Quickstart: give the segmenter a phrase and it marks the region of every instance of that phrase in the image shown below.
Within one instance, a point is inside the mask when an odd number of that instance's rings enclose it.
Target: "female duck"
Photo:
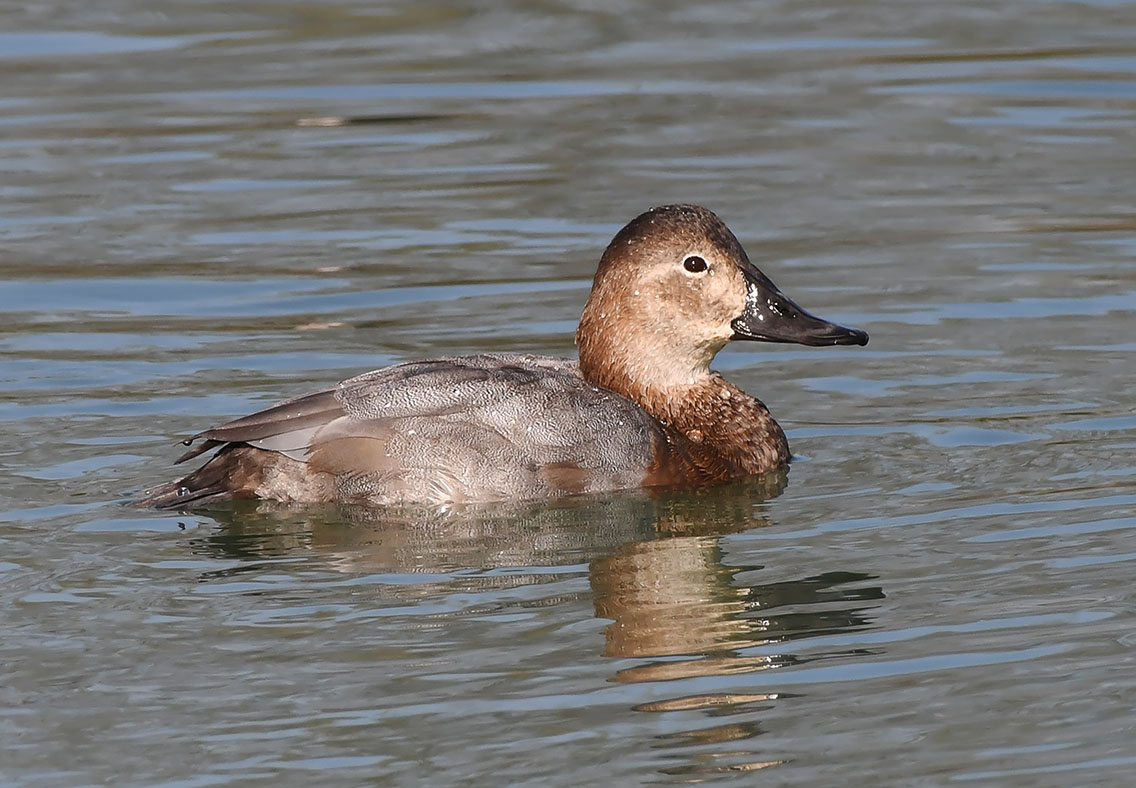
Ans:
[[[221,447],[205,465],[182,479],[145,491],[137,505],[173,508],[235,498],[375,504],[432,504],[547,497],[639,487],[707,485],[767,472],[789,462],[787,438],[764,405],[708,368],[715,354],[732,339],[823,345],[867,344],[868,334],[811,316],[786,297],[750,261],[734,235],[714,213],[696,205],[668,205],[641,214],[619,232],[603,254],[576,335],[580,361],[532,355],[491,354],[410,362],[373,371],[203,432],[185,442],[203,441],[176,461],[180,462]]]

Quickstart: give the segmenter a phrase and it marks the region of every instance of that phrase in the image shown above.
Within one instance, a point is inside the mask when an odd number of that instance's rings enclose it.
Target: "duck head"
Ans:
[[[709,376],[709,363],[730,339],[814,345],[866,345],[869,336],[861,330],[841,326],[808,313],[780,291],[772,281],[753,264],[732,232],[713,212],[696,205],[668,205],[652,209],[635,218],[616,235],[603,254],[577,332],[581,369],[588,379],[625,394],[637,389],[692,385]]]

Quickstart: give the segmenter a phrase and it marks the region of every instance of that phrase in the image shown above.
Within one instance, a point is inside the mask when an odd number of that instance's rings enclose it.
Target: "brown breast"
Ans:
[[[644,407],[659,419],[662,430],[656,441],[654,457],[643,486],[690,486],[728,481],[769,472],[787,463],[790,455],[786,436],[762,403],[714,373],[708,381],[666,401],[645,402]]]

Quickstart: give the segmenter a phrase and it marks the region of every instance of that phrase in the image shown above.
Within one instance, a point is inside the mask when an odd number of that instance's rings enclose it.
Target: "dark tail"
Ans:
[[[194,507],[209,503],[250,496],[248,490],[249,473],[248,462],[241,462],[248,448],[246,444],[230,444],[225,446],[203,466],[179,480],[170,482],[142,491],[130,505],[139,508],[174,509]]]

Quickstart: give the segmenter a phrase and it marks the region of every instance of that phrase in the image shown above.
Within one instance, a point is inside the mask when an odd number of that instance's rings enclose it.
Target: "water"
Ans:
[[[501,3],[497,6],[352,3],[164,6],[117,2],[0,9],[0,415],[5,439],[0,454],[0,778],[8,786],[753,784],[818,785],[1124,785],[1136,763],[1136,615],[1130,579],[1136,556],[1136,343],[1136,232],[1131,173],[1136,140],[1136,5],[1123,2],[877,3]],[[798,455],[786,484],[742,484],[694,495],[619,495],[547,505],[502,505],[447,518],[240,506],[209,514],[160,514],[123,508],[131,492],[173,476],[177,439],[224,419],[395,360],[487,350],[572,354],[572,332],[600,251],[621,224],[652,203],[699,201],[720,212],[772,278],[810,310],[871,332],[868,348],[732,347],[717,367],[772,408]],[[345,126],[297,125],[325,115],[367,118]]]

